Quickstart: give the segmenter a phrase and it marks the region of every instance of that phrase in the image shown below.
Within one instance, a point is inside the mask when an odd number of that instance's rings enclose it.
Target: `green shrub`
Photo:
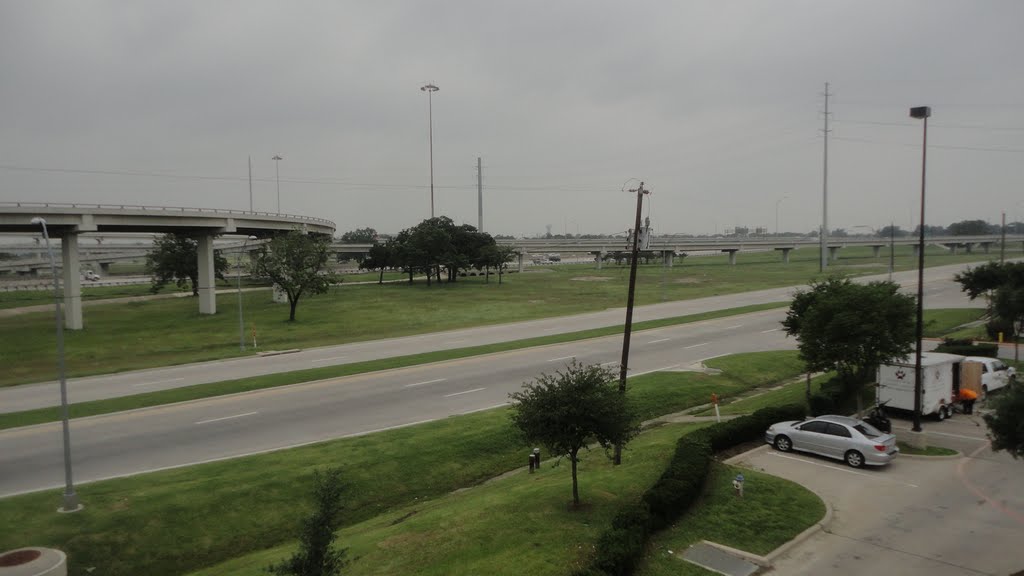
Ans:
[[[992,343],[976,343],[969,339],[959,339],[947,338],[934,350],[938,352],[968,356],[996,357],[998,352],[998,344]]]

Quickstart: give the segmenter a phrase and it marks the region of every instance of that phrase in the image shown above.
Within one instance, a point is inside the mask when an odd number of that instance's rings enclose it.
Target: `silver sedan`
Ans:
[[[769,427],[765,436],[766,442],[781,451],[799,450],[845,461],[849,466],[857,468],[867,465],[879,466],[887,464],[893,460],[899,452],[894,435],[884,433],[864,421],[849,417],[834,415],[824,415],[809,420],[780,422]]]

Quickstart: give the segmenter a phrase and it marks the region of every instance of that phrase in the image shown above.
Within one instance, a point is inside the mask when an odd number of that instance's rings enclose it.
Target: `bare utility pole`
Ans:
[[[248,158],[248,171],[249,189],[250,211],[253,212],[253,200],[252,181],[251,154]]]
[[[1005,257],[1006,233],[1006,215],[1004,211],[1002,214],[1001,232],[1000,255],[1000,263],[1003,264]]]
[[[631,334],[631,329],[634,301],[639,242],[641,234],[641,216],[643,195],[651,193],[649,190],[645,190],[642,181],[637,189],[628,190],[632,193],[637,193],[637,205],[635,219],[635,223],[631,240],[632,244],[631,251],[631,262],[624,333],[623,347],[620,367],[619,392],[625,395]],[[621,464],[621,455],[622,447],[620,443],[615,447],[614,464]]]
[[[829,83],[826,81],[824,94],[825,100],[824,123],[823,133],[824,137],[823,176],[823,214],[821,231],[819,235],[820,245],[820,272],[824,271],[828,264],[828,246],[827,242],[829,229],[828,223],[828,138],[830,130],[829,125],[829,98],[831,94],[829,92]]]
[[[482,166],[481,157],[477,157],[478,195],[478,232],[483,232],[483,208],[482,185]]]

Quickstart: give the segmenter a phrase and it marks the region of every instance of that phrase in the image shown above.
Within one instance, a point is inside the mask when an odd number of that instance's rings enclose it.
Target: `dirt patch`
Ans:
[[[41,556],[41,552],[37,550],[21,550],[2,555],[0,558],[0,567],[11,567],[26,564],[35,560]]]
[[[596,282],[609,281],[610,279],[609,277],[589,276],[585,276],[579,277],[570,278],[571,281],[589,281]]]

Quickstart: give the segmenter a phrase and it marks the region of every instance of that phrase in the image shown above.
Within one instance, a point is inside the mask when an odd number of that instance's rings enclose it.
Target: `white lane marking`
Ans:
[[[553,328],[546,328],[541,330],[541,332],[553,332],[559,330],[559,328],[555,327],[551,327]]]
[[[457,340],[453,340],[445,341],[444,344],[456,344],[460,343],[465,342],[465,339],[455,339]]]
[[[312,360],[311,363],[315,363],[328,362],[335,360],[339,360],[344,359],[347,357],[345,356],[335,356],[337,357],[332,357]]]
[[[703,346],[710,344],[710,342],[705,342],[703,343],[697,344],[689,346],[684,347],[684,349],[690,349]]]
[[[945,436],[979,441],[988,441],[988,439],[983,437],[977,437],[965,435],[953,434],[949,433],[937,432],[930,430],[929,429],[928,434],[932,434]]]
[[[743,324],[738,324],[740,325],[736,325],[730,326],[725,328],[726,330],[735,329],[743,326]]]
[[[184,380],[183,377],[176,378],[170,379],[131,384],[132,387],[140,387],[172,382]]]
[[[474,389],[445,395],[445,398],[461,395],[472,393],[484,390],[487,388],[478,388]]]
[[[780,328],[772,328],[774,329],[765,330],[761,331],[762,334],[774,332],[780,330]]]
[[[223,417],[205,420],[195,422],[196,425],[202,424],[209,423],[231,419],[241,418],[242,417],[254,415],[260,413],[257,411],[241,414]]]
[[[599,365],[603,367],[606,366],[617,365],[621,362],[617,361],[613,361],[609,362],[602,363]]]
[[[918,489],[918,485],[908,483],[872,474],[868,474],[826,464],[811,461],[800,458],[779,454],[775,452],[769,452],[770,455],[782,458],[796,461],[812,465],[830,469],[850,474],[871,478],[876,480],[898,484]]]
[[[632,377],[639,376],[662,371],[670,370],[679,366],[679,364],[675,364],[670,366],[649,370],[628,375],[628,377]]]
[[[576,357],[573,355],[569,356],[566,356],[547,360],[547,362],[554,362],[562,360],[570,359]]]
[[[663,339],[652,340],[654,341],[649,341],[648,344],[653,344],[668,341],[672,339],[670,338],[661,338]]]
[[[426,381],[415,383],[404,385],[405,388],[408,388],[420,386],[434,383],[446,381],[446,377],[437,379]]]

